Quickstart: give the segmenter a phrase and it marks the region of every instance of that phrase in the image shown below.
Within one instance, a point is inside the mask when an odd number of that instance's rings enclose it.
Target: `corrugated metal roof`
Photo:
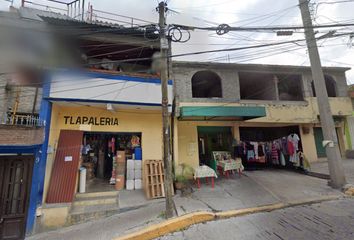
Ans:
[[[76,27],[80,30],[84,29],[88,33],[92,32],[99,33],[106,33],[117,34],[128,35],[130,34],[136,36],[144,37],[148,37],[151,39],[157,39],[159,35],[155,33],[155,29],[148,26],[132,27],[128,28],[121,25],[105,22],[100,21],[88,22],[81,21],[74,19],[67,19],[44,16],[40,16],[44,21],[52,25],[57,26],[71,26],[71,28]]]
[[[48,17],[60,19],[71,19],[69,16],[62,14],[54,12],[41,10],[32,8],[24,7],[20,7],[18,10],[20,17],[33,20],[42,21],[43,21],[41,17],[42,16],[44,17]]]

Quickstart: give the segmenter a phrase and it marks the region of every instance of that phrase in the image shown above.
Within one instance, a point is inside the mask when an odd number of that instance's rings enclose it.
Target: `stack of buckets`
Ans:
[[[127,176],[126,185],[126,190],[142,189],[142,153],[141,148],[135,148],[134,153],[134,159],[128,159],[127,162],[127,173],[126,178]]]

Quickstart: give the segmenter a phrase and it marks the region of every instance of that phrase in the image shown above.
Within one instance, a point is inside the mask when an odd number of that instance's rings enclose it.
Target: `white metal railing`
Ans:
[[[45,125],[45,121],[41,119],[40,118],[39,116],[31,115],[17,115],[9,114],[5,113],[1,119],[0,124],[5,125],[13,125],[31,127],[41,127]]]
[[[43,4],[37,3],[32,0],[22,0],[22,6],[29,6],[35,9],[43,10],[51,12],[58,13],[62,14],[74,19],[91,23],[100,22],[100,21],[109,23],[113,24],[117,24],[121,25],[125,27],[137,27],[141,26],[154,24],[154,22],[149,21],[142,19],[124,15],[102,10],[94,9],[92,4],[88,3],[85,7],[85,0],[73,0],[70,2],[59,0],[47,0],[47,4]]]

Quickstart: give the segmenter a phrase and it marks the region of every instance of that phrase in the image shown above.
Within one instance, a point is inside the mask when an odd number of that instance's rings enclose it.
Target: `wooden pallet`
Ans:
[[[165,197],[164,182],[164,174],[163,161],[161,160],[147,160],[145,161],[144,162],[144,183],[146,195],[148,199],[160,198]]]

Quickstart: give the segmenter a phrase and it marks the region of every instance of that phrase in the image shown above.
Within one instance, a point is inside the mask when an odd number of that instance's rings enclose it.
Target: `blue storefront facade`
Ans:
[[[26,234],[30,234],[34,231],[36,214],[36,208],[42,204],[47,152],[50,123],[51,109],[51,103],[45,99],[49,92],[50,86],[49,82],[44,82],[42,88],[42,99],[40,105],[40,110],[37,117],[30,116],[22,117],[9,116],[2,122],[1,126],[2,136],[11,135],[7,139],[16,139],[12,136],[18,135],[19,142],[12,141],[6,144],[6,139],[2,140],[0,146],[0,161],[2,168],[0,171],[3,171],[0,187],[0,191],[3,201],[0,205],[3,206],[2,217],[3,223],[0,239],[11,236],[11,239],[23,239]],[[22,171],[18,178],[22,185],[27,187],[22,187],[17,190],[16,183],[17,174]],[[18,197],[22,197],[21,201],[25,202],[23,207],[12,208],[16,204],[20,204]],[[10,188],[11,195],[5,191]],[[15,218],[19,224],[13,224]]]

